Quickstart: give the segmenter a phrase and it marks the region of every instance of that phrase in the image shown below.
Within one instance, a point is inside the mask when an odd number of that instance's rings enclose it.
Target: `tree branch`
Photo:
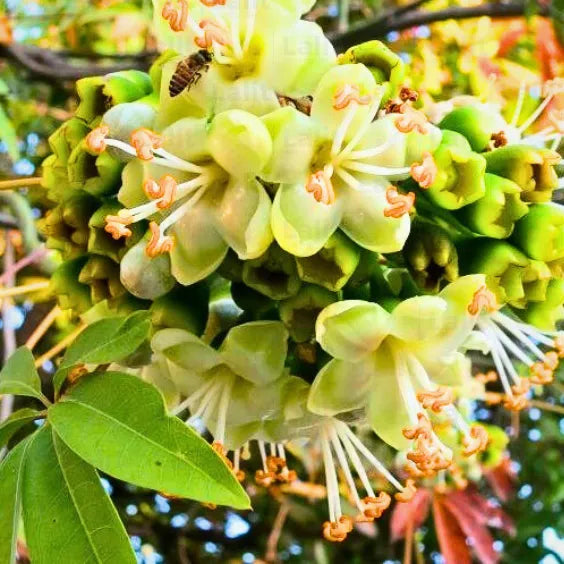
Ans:
[[[527,6],[525,1],[514,1],[507,3],[490,3],[469,7],[455,7],[434,11],[410,11],[398,17],[396,11],[351,29],[344,33],[339,34],[335,33],[328,35],[337,51],[341,52],[354,45],[368,40],[382,38],[392,31],[400,31],[414,27],[425,25],[450,19],[466,19],[487,16],[498,18],[521,16],[525,14]],[[549,9],[545,6],[541,6],[538,11],[538,15],[549,16]]]

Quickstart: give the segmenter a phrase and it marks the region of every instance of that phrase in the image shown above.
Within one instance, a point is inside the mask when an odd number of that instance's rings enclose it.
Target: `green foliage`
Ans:
[[[29,408],[25,408],[15,412],[3,422],[0,425],[0,447],[4,447],[18,431],[33,421],[41,417],[41,412]]]
[[[41,383],[36,369],[35,369],[33,356],[30,350],[23,346],[6,362],[0,373],[0,394],[11,394],[32,397],[43,400],[41,392]]]

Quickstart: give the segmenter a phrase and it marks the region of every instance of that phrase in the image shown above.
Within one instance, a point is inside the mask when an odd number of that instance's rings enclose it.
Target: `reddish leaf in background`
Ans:
[[[564,58],[564,52],[557,39],[553,28],[549,20],[540,20],[537,25],[536,42],[537,58],[541,65],[543,79],[548,80],[558,76],[558,69],[559,65]]]
[[[501,36],[497,56],[500,57],[506,57],[509,52],[526,32],[527,28],[526,24],[521,20],[513,20],[509,26],[508,30]]]
[[[509,457],[507,457],[495,468],[486,472],[485,473],[485,477],[492,489],[496,497],[505,503],[511,498],[512,498],[515,490],[515,485],[517,477],[511,466],[511,461]]]
[[[479,493],[477,489],[471,487],[463,492],[457,492],[448,497],[453,499],[462,507],[470,507],[475,516],[483,525],[502,530],[507,533],[513,535],[515,532],[515,527],[513,521],[502,508],[487,499]]]
[[[411,526],[413,530],[417,530],[425,521],[429,513],[430,505],[432,496],[430,490],[418,489],[415,495],[411,501],[407,503],[397,503],[394,508],[391,519],[391,538],[392,542],[405,538],[408,523],[411,522]]]
[[[444,497],[438,496],[433,499],[433,510],[436,532],[442,554],[446,564],[471,564],[471,556],[466,541],[466,536],[459,525],[457,520],[444,504]]]

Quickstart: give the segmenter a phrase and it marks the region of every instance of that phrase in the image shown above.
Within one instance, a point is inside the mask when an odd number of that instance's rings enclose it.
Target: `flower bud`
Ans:
[[[302,284],[298,274],[296,263],[293,256],[282,250],[277,244],[273,244],[265,254],[257,259],[246,261],[243,268],[243,281],[246,285],[264,295],[274,300],[281,300],[289,298],[295,295],[299,290]]]
[[[528,258],[516,248],[504,241],[499,241],[485,238],[470,241],[458,247],[458,251],[462,274],[468,274],[481,273],[486,275],[488,288],[496,294],[497,301],[500,305],[523,299],[525,295],[523,277],[530,262]]]
[[[406,73],[406,68],[401,58],[380,41],[376,40],[372,40],[355,46],[350,48],[343,54],[339,55],[338,60],[339,64],[349,64],[362,63],[371,71],[378,84],[383,84],[386,88],[383,101],[385,101],[396,96],[405,79]]]
[[[555,152],[548,149],[522,145],[509,145],[483,154],[487,162],[487,172],[510,179],[522,188],[521,198],[526,202],[538,203],[547,202],[552,199],[553,191],[558,187],[558,178],[554,167],[560,160],[560,156]]]
[[[47,239],[47,248],[60,251],[64,259],[74,258],[86,251],[89,237],[88,222],[91,216],[99,205],[99,201],[93,197],[83,192],[77,192],[76,194],[46,213],[45,217],[37,222],[38,229]]]
[[[520,248],[532,259],[549,262],[564,258],[564,207],[554,203],[532,205],[528,214],[519,221],[516,225],[512,240]]]
[[[246,177],[250,175],[258,175],[269,161],[272,153],[272,141],[267,128],[259,118],[249,113],[239,110],[229,110],[217,115],[211,124],[208,137],[208,147],[214,159],[221,167],[234,176],[239,177]]]
[[[304,285],[296,295],[288,299],[281,302],[279,307],[280,317],[288,330],[293,340],[299,343],[308,341],[314,337],[315,333],[315,323],[320,312],[329,305],[337,301],[337,295],[329,291],[318,286],[310,285]]]
[[[120,281],[120,272],[119,265],[106,257],[95,255],[90,255],[80,272],[77,280],[82,284],[87,285],[90,289],[91,300],[94,305],[102,301],[121,297],[127,292]]]
[[[209,286],[205,283],[200,283],[187,287],[176,287],[170,292],[154,301],[151,307],[152,323],[156,329],[172,328],[185,330],[196,335],[200,335],[204,332],[208,318]]]
[[[299,277],[305,282],[322,286],[334,292],[341,290],[347,283],[359,265],[360,259],[360,248],[341,232],[336,232],[319,252],[309,257],[296,257],[297,268]]]
[[[245,318],[258,320],[270,315],[271,311],[276,314],[276,302],[241,282],[232,282],[231,287],[231,296],[236,305],[245,312]]]
[[[445,130],[440,144],[433,156],[438,169],[438,173],[435,181],[426,192],[428,196],[437,206],[451,210],[459,209],[476,201],[483,197],[485,193],[485,183],[484,176],[486,168],[486,162],[482,156],[472,151],[466,139],[461,135],[452,131]]]
[[[552,279],[548,285],[545,299],[540,302],[530,302],[525,310],[519,310],[515,312],[526,322],[544,331],[554,331],[558,322],[564,319],[564,279]]]
[[[520,198],[521,188],[510,180],[493,174],[485,173],[485,196],[476,202],[463,208],[457,213],[457,217],[474,232],[495,239],[505,239],[511,235],[515,226],[515,222],[525,216],[528,212],[528,207]]]
[[[118,104],[139,100],[152,92],[152,85],[150,76],[144,72],[133,70],[115,72],[102,77],[89,77],[77,81],[77,90],[80,100],[76,113],[76,117],[80,118],[93,127],[97,125],[105,111]]]
[[[457,108],[445,116],[439,125],[440,128],[457,132],[464,136],[469,143],[473,151],[482,152],[488,148],[493,134],[502,130],[504,125],[503,121],[498,113],[484,107],[470,105]]]
[[[455,245],[447,232],[438,226],[423,220],[418,220],[413,224],[411,233],[403,252],[404,257],[411,274],[419,286],[427,292],[432,293],[438,292],[445,283],[452,282],[459,277],[458,254]]]
[[[79,258],[63,262],[52,275],[51,280],[51,288],[52,294],[56,297],[60,307],[64,310],[70,309],[75,313],[84,313],[92,307],[91,293],[88,285],[79,282],[79,276],[88,259],[87,257],[79,257]]]

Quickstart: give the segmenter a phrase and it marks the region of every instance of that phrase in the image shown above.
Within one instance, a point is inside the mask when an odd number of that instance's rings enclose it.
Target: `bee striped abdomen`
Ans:
[[[202,75],[209,70],[210,64],[212,61],[212,54],[206,50],[202,49],[179,62],[174,73],[171,78],[169,85],[169,91],[170,97],[174,98],[186,90],[188,90],[201,79]]]

